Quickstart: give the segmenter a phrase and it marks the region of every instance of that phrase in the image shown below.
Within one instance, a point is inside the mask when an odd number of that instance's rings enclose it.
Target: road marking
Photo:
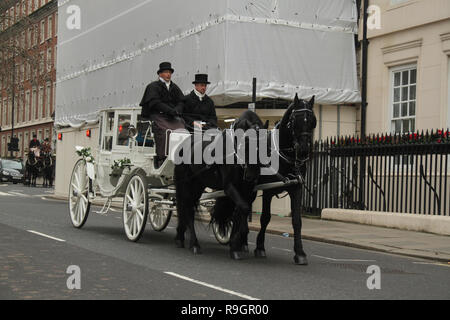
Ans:
[[[65,242],[65,240],[53,237],[42,233],[31,230],[27,230],[28,232],[41,236],[54,240],[61,242]]]
[[[30,195],[22,194],[24,193],[11,191],[8,193],[15,196],[24,197],[30,197]]]
[[[337,262],[376,262],[376,260],[372,260],[354,259],[338,259],[332,258],[316,255],[311,255],[315,257],[324,259]]]
[[[187,277],[171,272],[164,272],[164,273],[181,279],[201,285],[210,288],[223,292],[240,297],[247,300],[261,300],[256,298],[240,293],[226,289],[213,285],[200,281]]]
[[[281,248],[276,247],[272,247],[272,249],[280,250],[283,251],[291,253],[292,251],[293,250]]]
[[[450,267],[450,262],[447,264],[435,262],[413,262],[413,264],[429,265],[433,265],[440,266]]]

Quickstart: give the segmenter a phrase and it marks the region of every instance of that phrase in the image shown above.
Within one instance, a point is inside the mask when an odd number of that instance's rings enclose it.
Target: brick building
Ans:
[[[3,0],[0,10],[0,61],[8,60],[10,65],[14,60],[14,80],[10,82],[4,75],[0,79],[0,157],[10,156],[7,146],[12,136],[19,138],[19,152],[14,152],[15,157],[22,158],[27,150],[29,142],[35,133],[40,141],[48,137],[52,141],[54,137],[52,116],[54,112],[56,68],[57,21],[58,17],[57,8],[57,0]],[[1,50],[3,42],[3,49],[9,44],[18,47],[27,54],[29,60],[25,60],[21,54],[12,54],[7,50]]]

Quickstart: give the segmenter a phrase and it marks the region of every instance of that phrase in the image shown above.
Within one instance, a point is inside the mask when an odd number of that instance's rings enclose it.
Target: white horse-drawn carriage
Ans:
[[[167,135],[166,147],[167,160],[159,167],[155,167],[154,162],[156,155],[155,144],[150,121],[141,118],[141,108],[112,108],[100,111],[100,130],[98,147],[95,157],[90,153],[90,148],[77,147],[77,152],[81,157],[74,166],[69,185],[69,208],[72,224],[77,228],[82,228],[88,217],[92,201],[98,197],[105,198],[105,203],[99,213],[104,215],[108,212],[113,198],[122,197],[123,201],[122,207],[123,223],[127,238],[132,241],[138,241],[142,235],[148,221],[157,232],[166,228],[176,207],[176,191],[174,182],[175,160],[180,144],[192,136],[186,131],[181,132],[175,131]],[[271,153],[279,156],[284,160],[280,164],[280,173],[275,173],[270,179],[257,179],[263,184],[255,185],[253,191],[264,191],[263,198],[267,196],[268,200],[286,189],[291,197],[291,209],[293,213],[295,264],[306,265],[307,261],[301,242],[301,224],[300,205],[304,171],[310,155],[312,137],[312,133],[316,125],[316,119],[312,110],[314,103],[314,96],[309,102],[296,98],[288,108],[279,126],[283,128],[279,137],[280,144],[275,143]],[[204,190],[198,202],[206,211],[213,206],[218,198],[227,196],[223,190]],[[270,211],[266,205],[263,215],[264,219],[255,252],[256,256],[265,257],[264,232],[269,221]],[[217,240],[224,245],[228,243],[233,228],[224,228],[213,223],[213,230]],[[274,138],[278,131],[277,127],[266,142],[278,140]],[[232,244],[241,243],[235,239],[244,239],[233,237]],[[242,226],[241,219],[238,225]]]
[[[112,108],[100,111],[100,131],[97,151],[94,157],[90,152],[90,148],[76,147],[78,153],[81,157],[75,164],[71,177],[69,187],[69,206],[70,216],[73,226],[77,228],[82,228],[88,217],[92,201],[98,197],[105,198],[105,204],[99,213],[104,214],[108,212],[113,198],[123,197],[123,223],[126,236],[130,241],[138,241],[142,234],[148,220],[154,230],[163,231],[167,226],[176,207],[175,202],[175,188],[173,182],[174,170],[173,155],[174,149],[189,135],[185,133],[172,132],[169,137],[167,152],[168,158],[159,168],[155,168],[154,159],[156,155],[154,138],[152,133],[150,121],[141,119],[141,108]],[[222,191],[204,193],[199,204],[206,210],[212,206],[215,198],[225,195]],[[216,226],[212,226],[218,241],[224,244],[228,242],[229,234],[221,234]]]

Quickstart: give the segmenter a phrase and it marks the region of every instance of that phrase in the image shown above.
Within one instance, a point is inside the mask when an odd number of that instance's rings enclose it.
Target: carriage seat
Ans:
[[[149,120],[151,119],[141,118],[137,125],[137,134],[136,141],[138,146],[153,147],[155,146],[154,137],[153,139],[152,122]],[[147,138],[146,135],[147,131],[150,126],[150,128],[149,133],[147,134]],[[145,138],[145,143],[144,141]]]

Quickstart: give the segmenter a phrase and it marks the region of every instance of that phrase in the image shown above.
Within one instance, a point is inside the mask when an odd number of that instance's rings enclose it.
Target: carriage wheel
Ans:
[[[72,174],[69,186],[69,208],[70,216],[73,226],[77,228],[81,228],[85,223],[88,217],[90,208],[89,193],[89,178],[87,174],[86,164],[84,160],[80,159],[75,165]]]
[[[224,245],[228,245],[230,241],[231,234],[232,228],[232,222],[230,221],[226,228],[225,233],[221,232],[221,231],[218,224],[216,223],[212,223],[212,227],[214,235],[216,239],[220,244]]]
[[[172,211],[170,206],[169,205],[161,204],[152,204],[150,211],[149,220],[149,221],[151,225],[154,230],[160,232],[164,230],[168,225],[170,221],[172,215]]]
[[[136,242],[139,240],[142,235],[146,225],[148,213],[148,193],[146,179],[142,174],[135,174],[129,181],[126,190],[123,203],[123,222],[126,235],[129,240]]]

